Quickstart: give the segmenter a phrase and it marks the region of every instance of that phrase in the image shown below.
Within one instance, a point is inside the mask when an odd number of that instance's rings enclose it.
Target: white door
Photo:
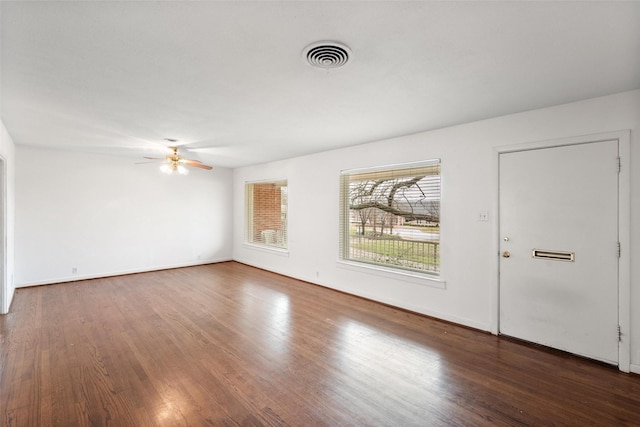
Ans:
[[[499,326],[500,333],[614,364],[618,363],[618,141],[606,141],[500,154],[500,303]]]

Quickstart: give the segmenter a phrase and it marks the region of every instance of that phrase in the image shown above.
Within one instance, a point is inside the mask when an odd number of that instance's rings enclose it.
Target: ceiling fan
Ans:
[[[204,164],[198,160],[186,159],[178,154],[178,146],[168,147],[172,152],[164,158],[152,157],[144,157],[145,159],[154,160],[160,160],[165,162],[160,168],[163,173],[170,174],[176,174],[185,175],[189,173],[185,166],[195,167],[211,171],[212,167]]]

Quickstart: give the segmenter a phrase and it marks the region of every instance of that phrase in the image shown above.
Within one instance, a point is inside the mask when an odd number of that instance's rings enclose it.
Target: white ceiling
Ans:
[[[329,2],[325,1],[253,2],[26,2],[1,2],[1,36],[2,120],[17,144],[110,154],[138,158],[162,147],[164,138],[175,138],[193,150],[192,156],[217,166],[233,167],[281,159],[634,89],[640,88],[640,2]],[[312,68],[302,60],[302,48],[317,40],[335,40],[347,44],[354,54],[344,68],[329,71]]]

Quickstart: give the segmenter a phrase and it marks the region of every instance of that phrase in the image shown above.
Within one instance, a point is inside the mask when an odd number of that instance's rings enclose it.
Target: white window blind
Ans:
[[[340,245],[341,259],[439,275],[440,259],[440,215],[441,181],[439,159],[422,162],[365,169],[349,170],[341,172],[341,198]]]

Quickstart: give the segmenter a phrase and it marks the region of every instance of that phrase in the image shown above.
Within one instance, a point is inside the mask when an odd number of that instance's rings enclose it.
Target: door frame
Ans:
[[[499,291],[500,283],[499,270],[500,236],[499,202],[500,198],[499,181],[499,163],[500,155],[505,153],[583,144],[613,140],[618,140],[621,167],[619,176],[618,197],[618,236],[621,248],[621,255],[619,259],[618,280],[618,323],[620,327],[621,337],[618,348],[618,367],[620,371],[630,372],[630,303],[630,240],[631,236],[630,229],[631,216],[630,201],[630,150],[631,130],[622,130],[603,133],[509,145],[494,147],[492,168],[494,172],[493,209],[496,213],[492,222],[493,234],[492,251],[495,255],[492,262],[492,275],[494,279],[491,302],[492,306],[491,333],[499,335],[500,296]]]
[[[7,167],[5,158],[0,155],[0,262],[2,263],[0,267],[0,315],[9,313],[10,298],[8,274],[7,255]]]

